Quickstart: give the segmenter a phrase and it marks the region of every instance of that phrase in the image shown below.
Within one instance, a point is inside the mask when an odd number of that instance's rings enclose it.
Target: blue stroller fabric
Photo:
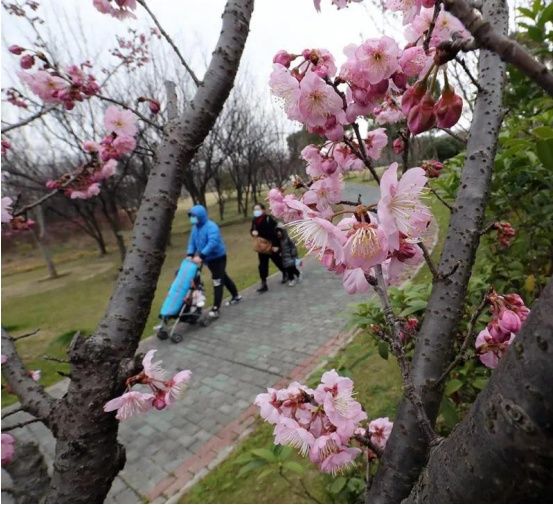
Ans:
[[[188,258],[183,260],[176,276],[170,287],[169,291],[164,301],[160,311],[160,317],[177,317],[183,305],[183,301],[187,294],[198,271],[198,265]]]

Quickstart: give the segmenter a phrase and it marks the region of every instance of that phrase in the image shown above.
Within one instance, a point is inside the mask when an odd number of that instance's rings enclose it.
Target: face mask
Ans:
[[[190,216],[190,223],[193,224],[193,225],[198,223],[198,218],[195,216]]]
[[[264,211],[260,210],[257,209],[253,211],[253,214],[255,218],[259,217],[264,213],[262,212]]]

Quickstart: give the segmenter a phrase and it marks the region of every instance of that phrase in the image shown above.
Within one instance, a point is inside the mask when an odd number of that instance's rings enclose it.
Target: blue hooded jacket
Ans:
[[[213,221],[208,218],[208,214],[206,208],[201,205],[196,205],[188,212],[192,215],[197,217],[198,223],[193,225],[188,243],[187,255],[193,255],[198,254],[204,261],[208,262],[226,255],[226,248],[218,225]]]

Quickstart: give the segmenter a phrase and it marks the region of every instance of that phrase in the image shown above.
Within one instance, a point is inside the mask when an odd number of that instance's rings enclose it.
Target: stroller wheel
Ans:
[[[161,328],[157,331],[156,335],[158,339],[163,340],[167,340],[169,337],[169,335],[165,328]]]
[[[180,343],[183,339],[183,335],[179,333],[172,333],[174,334],[170,337],[172,342],[176,343]]]
[[[201,327],[208,327],[211,323],[211,319],[208,317],[204,317],[199,319],[199,323]]]

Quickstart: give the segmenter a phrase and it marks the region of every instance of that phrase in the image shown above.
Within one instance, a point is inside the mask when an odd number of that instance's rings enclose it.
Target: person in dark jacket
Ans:
[[[277,221],[271,216],[266,213],[265,207],[261,202],[254,205],[252,223],[250,232],[253,237],[260,237],[271,242],[273,246],[271,254],[258,253],[259,263],[259,273],[261,281],[261,285],[256,291],[260,293],[268,291],[267,280],[269,269],[269,259],[271,259],[276,266],[283,274],[282,284],[286,282],[286,277],[280,253],[280,241],[276,233]]]
[[[214,301],[213,306],[209,314],[210,317],[215,318],[219,317],[219,311],[223,296],[223,286],[227,288],[230,292],[232,297],[229,303],[234,304],[239,303],[242,299],[233,281],[226,273],[226,248],[218,225],[213,221],[208,218],[207,210],[201,205],[195,205],[188,213],[190,221],[193,225],[188,242],[187,256],[192,258],[198,264],[205,263],[212,275],[214,290]]]
[[[296,245],[289,235],[285,227],[282,223],[278,223],[276,230],[277,236],[280,241],[280,247],[282,263],[287,276],[289,286],[291,287],[295,286],[296,282],[301,280],[301,274],[296,266],[296,262],[298,255],[298,253]]]

